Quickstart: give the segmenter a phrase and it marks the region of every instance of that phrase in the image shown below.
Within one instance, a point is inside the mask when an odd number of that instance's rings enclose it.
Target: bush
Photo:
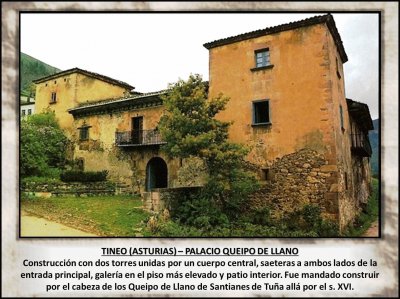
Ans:
[[[54,113],[45,113],[41,114],[35,114],[26,119],[21,121],[21,130],[20,143],[21,147],[20,164],[21,176],[48,176],[52,177],[54,173],[54,168],[63,168],[66,162],[66,151],[68,144],[68,140],[59,126],[55,117]]]
[[[64,182],[89,182],[106,181],[108,171],[105,170],[97,172],[88,172],[72,170],[70,170],[62,173],[61,172],[60,179]]]

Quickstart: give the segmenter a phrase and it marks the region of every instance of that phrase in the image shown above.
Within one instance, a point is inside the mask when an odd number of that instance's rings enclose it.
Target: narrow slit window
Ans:
[[[339,108],[340,112],[339,110],[340,114],[340,121],[341,129],[344,130],[344,125],[343,110],[342,105],[340,105]]]
[[[56,103],[57,101],[57,99],[56,92],[52,92],[51,95],[51,101],[49,102],[53,103]]]
[[[341,78],[341,76],[339,70],[339,65],[337,57],[336,59],[336,72],[339,79]]]

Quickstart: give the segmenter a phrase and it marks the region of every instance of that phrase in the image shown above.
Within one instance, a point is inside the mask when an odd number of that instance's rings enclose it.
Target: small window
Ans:
[[[32,110],[30,109],[28,109],[28,115],[31,115],[32,114]]]
[[[342,105],[339,106],[340,114],[340,121],[341,129],[344,130],[344,125],[343,110]]]
[[[82,158],[77,158],[76,161],[75,160],[77,170],[84,171],[84,159]]]
[[[22,116],[25,116],[26,114],[26,110],[23,109],[22,112]]]
[[[55,80],[54,83],[55,84],[58,82]]]
[[[345,186],[345,190],[348,190],[348,175],[346,171],[344,174]]]
[[[336,72],[339,79],[341,78],[340,72],[339,71],[339,67],[338,60],[336,57]]]
[[[52,92],[51,95],[51,99],[50,103],[56,103],[57,101],[57,99],[56,92]]]
[[[262,180],[265,181],[269,180],[269,175],[270,177],[269,173],[269,169],[262,169],[262,175],[263,173]]]
[[[270,53],[268,48],[266,49],[259,50],[255,52],[256,68],[264,67],[267,66],[271,65],[270,60]]]
[[[253,104],[253,125],[261,125],[270,124],[270,113],[269,100],[263,100],[259,101],[254,101]]]
[[[79,138],[81,141],[88,140],[89,138],[89,128],[91,127],[87,126],[86,127],[82,127],[78,129],[80,130]]]

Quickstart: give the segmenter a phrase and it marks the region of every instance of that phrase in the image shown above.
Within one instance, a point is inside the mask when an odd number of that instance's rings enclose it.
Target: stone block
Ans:
[[[337,165],[332,165],[332,164],[330,165],[323,165],[320,167],[320,171],[323,172],[337,172],[338,170]]]
[[[339,192],[339,185],[337,184],[332,184],[330,187],[329,192]]]

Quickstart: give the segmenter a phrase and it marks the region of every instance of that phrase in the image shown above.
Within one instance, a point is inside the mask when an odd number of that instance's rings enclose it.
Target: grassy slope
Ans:
[[[21,82],[20,91],[29,91],[29,86],[33,80],[60,72],[60,70],[26,54],[21,53],[20,64],[21,62]]]
[[[39,198],[21,199],[21,209],[29,213],[72,227],[103,236],[135,236],[140,223],[148,217],[148,213],[141,209],[142,203],[140,198],[128,196],[95,196],[91,197],[71,197]]]

